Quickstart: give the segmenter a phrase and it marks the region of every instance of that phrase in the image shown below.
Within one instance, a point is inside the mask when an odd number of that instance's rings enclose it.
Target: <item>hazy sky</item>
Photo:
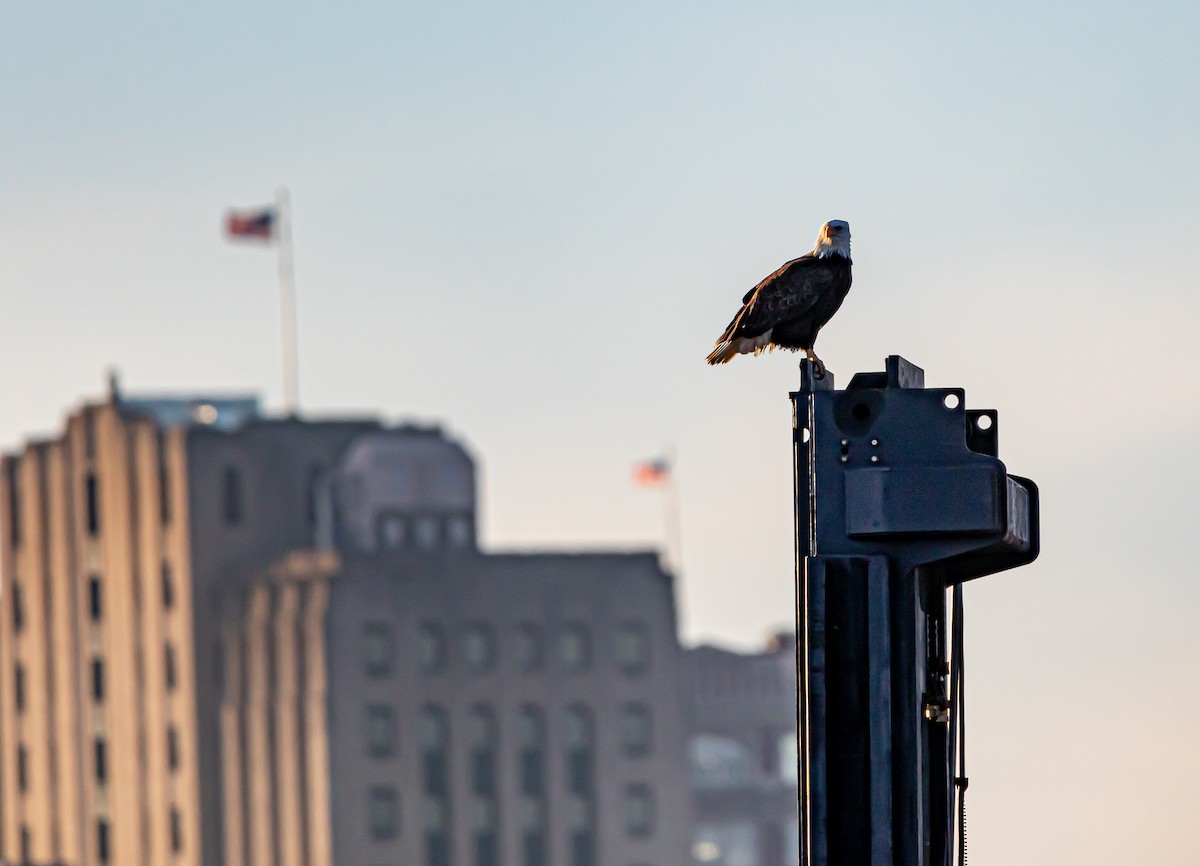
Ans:
[[[265,203],[284,184],[294,199],[303,406],[312,414],[355,412],[444,422],[481,460],[483,537],[490,547],[647,546],[662,537],[661,497],[630,484],[631,464],[675,446],[682,499],[684,635],[750,647],[791,616],[790,391],[797,383],[796,358],[778,354],[709,370],[702,360],[748,287],[785,260],[809,249],[823,220],[848,219],[854,236],[855,287],[816,347],[841,384],[896,352],[925,367],[930,385],[966,387],[968,406],[1000,410],[1001,457],[1042,486],[1044,552],[1038,564],[967,587],[971,864],[1200,863],[1196,783],[1200,770],[1200,582],[1195,565],[1200,464],[1200,285],[1194,255],[1200,240],[1200,3],[839,4],[672,2],[655,4],[497,2],[314,4],[6,4],[0,12],[0,447],[56,429],[69,406],[102,392],[105,369],[119,367],[127,391],[261,391],[272,408],[281,402],[275,259],[269,250],[225,243],[218,228],[225,208]]]

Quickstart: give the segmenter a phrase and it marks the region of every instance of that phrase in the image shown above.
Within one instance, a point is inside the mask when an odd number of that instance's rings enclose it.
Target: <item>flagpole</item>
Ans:
[[[289,416],[295,416],[299,410],[297,324],[291,227],[290,197],[287,188],[280,188],[276,195],[278,266],[280,293],[281,332],[285,412]]]
[[[678,491],[678,475],[676,463],[676,452],[673,445],[669,445],[664,450],[667,462],[667,484],[664,494],[664,529],[668,550],[673,552],[670,557],[672,567],[678,578],[682,571],[682,541]]]

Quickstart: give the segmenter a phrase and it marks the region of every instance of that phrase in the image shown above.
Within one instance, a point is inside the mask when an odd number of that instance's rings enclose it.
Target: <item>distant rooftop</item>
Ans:
[[[259,417],[261,413],[259,399],[255,396],[217,396],[211,395],[130,397],[122,395],[120,400],[123,407],[150,416],[161,427],[206,426],[225,431],[232,431]]]

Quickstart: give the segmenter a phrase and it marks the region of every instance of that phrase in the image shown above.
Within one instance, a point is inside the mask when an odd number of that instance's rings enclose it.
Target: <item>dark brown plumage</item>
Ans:
[[[824,224],[813,252],[787,262],[744,295],[742,307],[716,343],[707,360],[712,365],[726,363],[736,355],[779,348],[795,351],[801,350],[817,365],[819,375],[824,376],[824,365],[813,351],[813,344],[820,329],[837,311],[849,290],[852,280],[852,262],[850,258],[850,234],[848,224],[839,219]]]

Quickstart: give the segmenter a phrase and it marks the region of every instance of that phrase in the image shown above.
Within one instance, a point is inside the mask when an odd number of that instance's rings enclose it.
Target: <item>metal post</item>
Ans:
[[[883,372],[857,374],[845,390],[835,390],[832,373],[818,380],[809,361],[801,364],[801,389],[794,393],[798,712],[802,866],[950,866],[953,844],[955,726],[961,702],[952,717],[946,591],[964,581],[1031,562],[1039,554],[1038,491],[1030,480],[1008,475],[997,455],[996,412],[965,409],[962,389],[925,389],[923,371],[898,356],[890,356]],[[961,625],[961,608],[955,600],[955,620]]]

